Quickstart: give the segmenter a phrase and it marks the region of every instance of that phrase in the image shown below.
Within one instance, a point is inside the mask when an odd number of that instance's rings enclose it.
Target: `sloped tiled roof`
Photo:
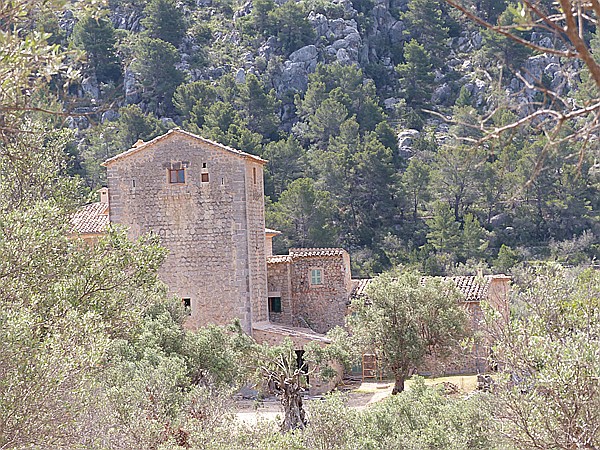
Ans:
[[[354,285],[351,295],[351,298],[357,298],[361,297],[365,294],[365,290],[369,283],[370,283],[371,279],[354,279],[352,281]]]
[[[273,255],[275,256],[271,256],[267,257],[267,264],[287,263],[292,261],[292,257],[288,255]]]
[[[116,161],[141,151],[155,144],[160,141],[177,134],[192,138],[201,142],[223,150],[240,157],[253,160],[262,164],[266,164],[267,161],[259,157],[233,148],[180,129],[171,129],[166,133],[147,142],[136,143],[134,147],[130,149],[104,161],[101,165],[106,166]]]
[[[487,297],[490,285],[494,277],[494,276],[477,277],[475,276],[456,276],[452,277],[438,277],[440,278],[451,281],[455,284],[459,291],[464,297],[464,301],[479,301],[483,300]],[[365,295],[365,289],[372,280],[373,279],[358,279],[353,281],[354,285],[351,298],[358,298]],[[428,277],[421,277],[421,283],[424,283]]]
[[[109,224],[109,217],[107,213],[107,203],[95,202],[81,207],[71,218],[71,223],[73,226],[73,232],[81,234],[97,234],[105,232]]]
[[[480,277],[470,276],[453,276],[444,278],[450,280],[456,285],[458,289],[464,296],[466,301],[479,301],[487,297],[490,284],[492,280],[491,276]]]
[[[293,258],[308,257],[337,256],[340,256],[344,254],[346,250],[339,248],[293,248],[289,250],[289,255],[293,257]]]

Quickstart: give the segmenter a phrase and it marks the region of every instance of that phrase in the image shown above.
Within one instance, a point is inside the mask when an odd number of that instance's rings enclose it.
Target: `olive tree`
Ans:
[[[499,429],[518,449],[543,448],[569,449],[576,448],[598,448],[600,441],[600,368],[597,361],[600,350],[600,275],[593,269],[565,269],[557,265],[549,265],[527,269],[517,277],[517,287],[514,297],[513,316],[508,327],[496,328],[498,343],[494,350],[495,356],[504,372],[496,385],[497,401],[496,407]]]
[[[442,357],[449,353],[467,333],[467,318],[465,310],[459,304],[460,294],[452,283],[441,278],[422,278],[418,274],[409,272],[401,273],[390,272],[378,276],[367,286],[366,295],[353,301],[351,307],[352,313],[348,318],[348,324],[359,349],[363,351],[376,351],[381,357],[385,366],[393,373],[395,379],[394,394],[402,392],[411,369],[422,363],[427,354]]]

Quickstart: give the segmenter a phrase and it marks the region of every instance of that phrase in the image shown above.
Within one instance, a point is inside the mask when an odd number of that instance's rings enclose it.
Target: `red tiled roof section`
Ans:
[[[371,279],[356,279],[351,281],[355,284],[354,285],[351,295],[351,298],[357,298],[361,297],[367,294],[365,294],[365,290],[369,283],[370,283]]]
[[[271,256],[267,257],[267,264],[287,263],[292,261],[292,257],[288,255],[273,255],[275,256]]]
[[[490,285],[493,278],[492,276],[479,277],[473,276],[457,276],[453,277],[441,277],[442,279],[452,281],[463,295],[464,297],[464,301],[473,302],[477,302],[483,300],[487,297]],[[373,280],[369,279],[360,279],[358,280],[353,280],[354,286],[351,296],[351,298],[358,298],[366,295],[365,291],[367,286]],[[423,283],[428,277],[421,277],[421,283]]]
[[[493,278],[489,276],[484,277],[466,276],[456,276],[454,277],[445,277],[454,282],[458,289],[464,296],[466,301],[481,301],[487,297],[490,284]]]
[[[311,257],[334,256],[341,256],[345,254],[345,250],[340,248],[291,248],[289,251],[289,255],[294,258],[303,257]]]
[[[99,234],[105,232],[109,224],[109,217],[107,213],[107,203],[95,202],[81,207],[71,218],[71,223],[73,226],[73,232],[81,234]]]

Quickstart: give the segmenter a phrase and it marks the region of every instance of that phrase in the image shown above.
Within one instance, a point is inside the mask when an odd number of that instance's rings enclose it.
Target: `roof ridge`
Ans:
[[[161,140],[165,139],[170,136],[177,133],[203,142],[242,157],[245,158],[252,159],[262,164],[266,164],[268,162],[260,157],[225,145],[217,142],[178,128],[172,128],[165,133],[156,137],[149,141],[136,145],[125,151],[105,160],[101,165],[106,166],[118,160],[136,153],[145,149],[150,146],[155,144]]]

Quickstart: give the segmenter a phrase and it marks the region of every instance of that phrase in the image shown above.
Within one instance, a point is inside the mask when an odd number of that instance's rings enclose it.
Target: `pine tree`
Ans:
[[[423,46],[413,39],[405,45],[404,52],[405,62],[396,66],[396,71],[399,76],[399,81],[402,97],[406,99],[408,105],[418,109],[429,103],[432,95],[434,78],[433,67],[429,53],[425,49]]]
[[[150,0],[144,10],[145,18],[141,20],[141,24],[145,27],[149,36],[155,39],[160,39],[171,44],[176,47],[180,45],[183,37],[186,31],[186,25],[182,11],[179,9],[175,0]]]
[[[89,16],[82,19],[75,25],[71,38],[76,45],[84,49],[88,57],[90,65],[93,69],[99,82],[115,82],[121,77],[121,68],[115,52],[115,46],[116,42],[115,31],[111,21],[106,18],[96,18]]]

